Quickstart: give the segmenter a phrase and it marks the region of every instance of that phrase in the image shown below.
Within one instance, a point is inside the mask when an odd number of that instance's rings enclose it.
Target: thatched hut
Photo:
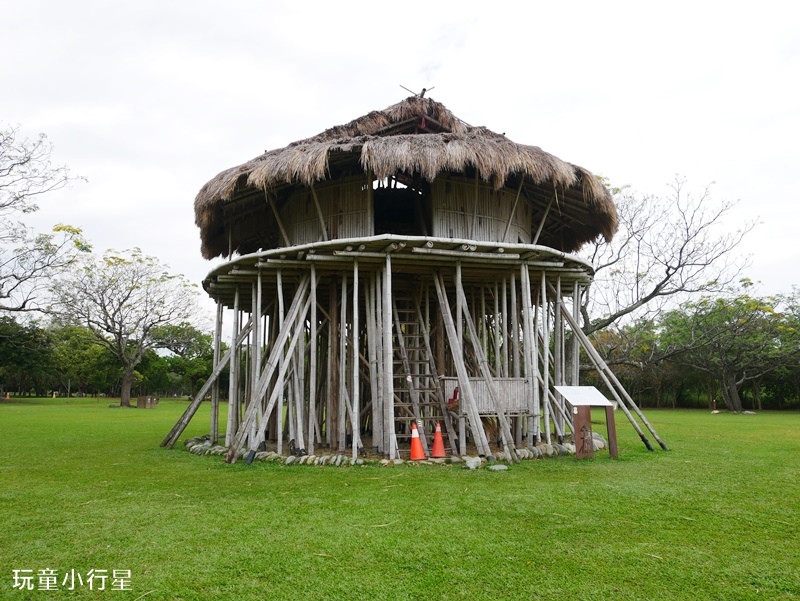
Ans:
[[[367,441],[374,451],[390,458],[401,453],[412,422],[419,424],[424,446],[435,422],[442,422],[452,451],[464,452],[468,439],[482,456],[491,454],[495,437],[512,458],[520,447],[569,435],[573,422],[555,385],[577,384],[579,344],[566,344],[568,338],[580,339],[575,302],[593,274],[591,265],[570,253],[598,237],[612,239],[618,220],[610,192],[588,171],[531,146],[518,144],[484,127],[469,126],[435,100],[415,96],[221,172],[201,189],[194,204],[204,258],[226,258],[202,283],[218,304],[217,343],[218,349],[224,307],[233,311],[233,345],[225,358],[217,351],[216,369],[208,384],[163,442],[173,444],[210,386],[212,393],[212,439],[217,437],[218,375],[228,362],[232,367],[226,440],[230,459],[273,443],[280,453],[286,441],[310,454],[321,445],[342,452],[349,446],[355,456]],[[608,381],[619,401],[638,411],[618,384]]]

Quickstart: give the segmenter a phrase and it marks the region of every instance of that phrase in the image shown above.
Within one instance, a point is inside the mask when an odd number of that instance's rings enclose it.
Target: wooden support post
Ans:
[[[382,312],[383,322],[382,326],[383,334],[383,361],[384,383],[384,448],[388,450],[388,457],[393,460],[397,455],[394,414],[393,360],[392,337],[392,305],[391,301],[392,281],[391,255],[387,252],[384,274]]]
[[[461,397],[466,407],[472,432],[479,455],[491,457],[491,450],[481,421],[473,391],[464,361],[461,340],[457,335],[457,331],[450,311],[443,280],[440,274],[434,274],[434,281],[441,311],[460,385]],[[465,454],[466,444],[462,441],[462,454]],[[463,433],[460,440],[465,441]]]
[[[327,426],[329,449],[333,452],[338,446],[338,414],[340,402],[344,402],[340,398],[339,336],[340,338],[339,321],[338,278],[332,277],[328,288],[330,297],[329,312],[330,325],[329,330],[329,358],[328,362],[329,404],[328,418],[326,422]]]
[[[353,264],[353,289],[352,328],[352,375],[353,379],[351,396],[352,402],[351,422],[352,436],[352,455],[353,459],[357,459],[360,442],[360,371],[358,367],[360,326],[359,321],[359,273],[358,260],[356,259]]]
[[[319,342],[317,336],[317,301],[316,288],[317,284],[316,273],[316,266],[312,263],[310,272],[311,280],[310,288],[311,304],[310,328],[309,337],[310,350],[309,359],[309,401],[308,420],[307,451],[309,455],[313,455],[315,450],[315,432],[317,420],[316,395],[317,379],[317,352]]]
[[[520,278],[523,307],[523,349],[525,369],[525,374],[528,381],[529,391],[529,407],[528,442],[531,446],[535,444],[539,417],[538,381],[535,373],[537,369],[534,359],[538,342],[534,333],[530,278],[527,264],[523,263],[520,267]]]
[[[539,300],[540,296],[534,294],[532,305],[532,338],[531,342],[532,358],[532,374],[534,389],[534,415],[535,419],[534,426],[534,436],[535,442],[542,442],[542,410],[540,381],[541,377],[539,345],[539,336],[540,330],[539,321],[540,315]],[[533,292],[532,285],[532,281],[529,275],[529,271],[526,265],[526,274],[528,274],[529,294]]]
[[[520,181],[515,198],[503,236],[502,240],[509,243],[508,236],[518,203],[523,185],[524,181],[524,175],[520,175]]]
[[[501,404],[499,396],[483,349],[478,345],[474,345],[477,357],[479,368],[486,382],[488,391],[496,412],[501,429],[502,438],[505,452],[513,461],[519,462],[514,445],[514,441],[505,411]],[[468,311],[465,311],[463,318],[467,325],[472,340],[477,340],[477,332],[473,321]],[[457,295],[464,297],[464,291],[459,280],[456,291]],[[463,303],[466,304],[466,299],[463,297]]]
[[[277,223],[280,232],[284,240],[285,245],[288,247],[292,246],[291,242],[286,231],[284,227],[276,206],[273,199],[270,195],[266,188],[264,190],[266,199],[271,208]]]
[[[296,324],[304,322],[310,303],[310,298],[306,301],[309,285],[309,276],[304,274],[296,290],[295,296],[284,323],[277,335],[257,385],[255,397],[248,407],[244,419],[235,439],[230,446],[226,460],[231,463],[237,459],[241,446],[248,434],[247,427],[251,421],[255,419],[261,407],[260,399],[265,395],[274,375],[278,372],[276,382],[283,382],[289,363],[281,360],[284,356],[285,345]],[[271,412],[281,390],[277,385],[273,387],[267,407],[262,414],[262,419],[259,425],[256,439],[249,441],[254,449],[263,437]],[[286,354],[290,356],[299,338],[295,336]]]
[[[286,356],[292,356],[301,337],[297,330],[302,328],[310,306],[310,298],[303,303],[303,307],[298,316],[297,320],[287,319],[285,328],[290,335],[294,329],[292,339],[286,352]],[[266,428],[270,414],[273,409],[278,398],[278,389],[274,387],[268,402],[261,416],[260,424],[255,438],[249,440],[249,449],[255,451],[257,447],[264,438]],[[235,442],[229,450],[226,460],[230,463],[235,462],[242,448],[247,432],[247,427],[241,427]],[[250,406],[254,409],[246,415],[244,424],[257,419],[261,403],[255,403]],[[284,380],[291,362],[285,360],[280,367],[277,376],[278,380]],[[259,390],[263,389],[259,385]]]
[[[278,391],[278,402],[276,414],[277,430],[276,452],[282,455],[283,449],[284,414],[283,415],[284,401],[284,382],[282,377],[276,383],[276,387]],[[279,330],[283,330],[284,324],[284,299],[282,279],[282,272],[279,268],[276,275],[277,279],[277,288],[278,326]],[[286,360],[283,347],[285,343],[281,345],[279,360],[279,370],[283,372],[283,366]]]
[[[220,388],[218,379],[214,377],[211,392],[210,438],[212,445],[217,444],[219,435],[219,396]],[[221,342],[224,306],[220,301],[217,301],[217,309],[215,325],[213,360],[213,368],[215,371],[220,362],[221,350]]]
[[[237,343],[237,338],[239,334],[239,289],[237,285],[235,291],[233,313],[233,336],[232,357],[229,381],[228,410],[226,433],[226,446],[230,446],[238,426],[238,372],[240,343]]]
[[[626,398],[637,411],[641,418],[641,413],[633,402],[621,386],[618,381],[605,362],[593,346],[587,336],[578,328],[578,324],[562,305],[561,308],[566,319],[575,330],[584,349],[588,354],[601,378],[617,402],[618,406],[624,413],[644,444],[648,450],[652,451],[653,447],[627,407],[625,402],[619,392],[617,386],[621,388]],[[664,449],[667,450],[665,444],[657,438]],[[651,425],[650,432],[655,433]]]
[[[250,323],[248,323],[240,335],[240,340],[234,342],[233,346],[227,350],[213,370],[212,373],[198,393],[179,419],[161,443],[161,446],[171,449],[193,417],[206,395],[214,383],[218,381],[219,376],[230,361],[233,351],[237,343],[241,343],[241,340],[249,334]]]
[[[544,412],[545,439],[547,444],[551,444],[550,418],[549,405],[547,401],[547,393],[550,387],[549,364],[548,353],[549,355],[549,310],[547,298],[546,273],[542,269],[541,280],[541,316],[543,347],[542,359],[543,371],[543,385],[544,397],[542,401]]]
[[[573,327],[572,330],[572,361],[572,371],[571,385],[576,386],[580,385],[580,348],[576,332],[575,334]],[[580,313],[580,300],[581,290],[579,282],[575,281],[573,289],[573,314],[576,318]]]
[[[576,459],[594,458],[594,446],[592,434],[591,419],[591,407],[587,405],[583,406],[575,406],[573,409],[575,427],[574,434],[574,442],[576,450]]]
[[[367,280],[365,288],[365,316],[367,335],[367,352],[369,360],[369,378],[371,401],[371,424],[373,447],[377,453],[382,446],[382,408],[378,394],[378,358],[376,345],[375,302],[376,295],[375,288],[375,276],[373,273]]]
[[[493,297],[494,307],[494,345],[495,371],[499,376],[501,373],[501,339],[502,333],[501,314],[499,308],[499,293],[498,282],[495,280],[494,287],[494,293]]]
[[[501,346],[502,350],[502,373],[507,376],[509,372],[509,362],[511,358],[509,352],[508,317],[508,304],[507,277],[502,278],[501,301],[501,314],[502,336]],[[498,377],[502,374],[498,372]]]
[[[608,441],[610,457],[614,458],[618,458],[618,450],[615,420],[614,407],[605,406],[605,409]]]
[[[554,190],[554,196],[549,202],[544,213],[532,242],[533,246],[537,244],[542,230],[547,217],[554,200],[557,198],[557,191]]]
[[[339,347],[339,411],[337,416],[338,428],[338,453],[344,453],[346,445],[346,417],[348,400],[347,363],[346,341],[347,337],[347,321],[348,301],[347,297],[348,281],[347,274],[343,274],[342,280],[339,322],[339,337],[338,341]]]
[[[554,350],[553,354],[554,372],[554,386],[560,386],[564,384],[563,375],[563,367],[564,333],[563,322],[560,311],[554,311]],[[557,412],[554,416],[554,420],[560,430],[558,442],[563,445],[564,422],[561,412]],[[559,274],[556,279],[556,287],[555,300],[556,304],[560,304],[562,299],[561,292],[561,278]],[[556,402],[563,413],[564,403],[562,395],[556,391],[555,394]]]
[[[323,241],[328,241],[328,233],[320,203],[315,190],[313,183],[310,186],[310,188],[317,213],[320,225],[321,232]]]

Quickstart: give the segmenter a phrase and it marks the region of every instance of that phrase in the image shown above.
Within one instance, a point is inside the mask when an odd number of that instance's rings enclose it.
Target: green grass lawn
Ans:
[[[186,405],[185,401],[164,401],[154,410],[109,409],[107,399],[0,402],[0,599],[282,599],[543,599],[587,600],[614,599],[800,599],[800,413],[761,413],[755,416],[712,415],[704,411],[649,411],[647,416],[673,451],[648,453],[622,415],[618,416],[620,460],[611,460],[605,452],[586,462],[567,457],[524,462],[504,472],[470,471],[454,466],[330,467],[262,463],[225,465],[220,457],[197,457],[184,451],[181,442],[170,452],[158,446]],[[87,584],[70,592],[60,584],[71,571],[84,575],[91,569],[130,570],[131,592],[89,590]],[[57,570],[59,591],[21,591],[12,588],[14,569],[40,571]],[[181,440],[206,432],[209,410],[204,406]]]

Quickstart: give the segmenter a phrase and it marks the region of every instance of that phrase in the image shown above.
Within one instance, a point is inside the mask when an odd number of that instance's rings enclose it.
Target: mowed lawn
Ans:
[[[158,445],[186,406],[186,401],[164,401],[154,410],[108,409],[109,400],[0,401],[0,599],[299,600],[310,599],[553,599],[576,600],[624,599],[800,599],[800,413],[761,413],[755,416],[712,415],[704,411],[649,411],[648,417],[672,450],[648,453],[622,415],[618,415],[620,460],[611,460],[606,452],[582,463],[571,457],[526,461],[502,473],[449,466],[342,467],[294,466],[266,463],[226,465],[220,458],[191,456],[180,443],[169,452]],[[40,571],[57,571],[57,591],[13,589],[13,570],[31,570],[37,587]],[[91,570],[107,570],[106,590],[91,590],[77,581]],[[182,440],[207,431],[208,406],[191,423]],[[129,578],[130,591],[110,590],[113,571]]]

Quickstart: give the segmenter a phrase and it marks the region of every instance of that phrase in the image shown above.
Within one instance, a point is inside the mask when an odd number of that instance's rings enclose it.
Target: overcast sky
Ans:
[[[42,231],[61,221],[81,227],[97,250],[139,247],[199,284],[214,264],[202,259],[192,203],[200,187],[220,171],[275,148],[400,101],[408,95],[399,85],[418,90],[435,86],[430,95],[471,125],[483,125],[520,143],[531,144],[640,192],[663,195],[676,174],[688,179],[687,188],[699,194],[711,182],[714,198],[741,201],[725,225],[733,230],[749,219],[761,221],[742,251],[753,255],[749,276],[762,282],[764,293],[787,291],[796,283],[800,253],[800,41],[797,3],[788,2],[539,2],[388,2],[178,1],[0,0],[0,125],[19,125],[29,138],[44,132],[55,146],[54,159],[89,180],[41,199],[41,211],[29,221]]]

